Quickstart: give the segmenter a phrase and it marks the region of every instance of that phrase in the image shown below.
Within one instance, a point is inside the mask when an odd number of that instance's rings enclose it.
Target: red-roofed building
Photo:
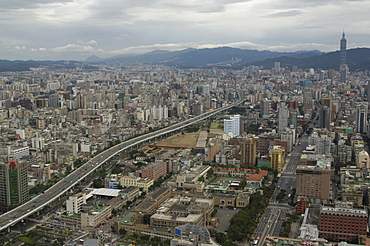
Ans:
[[[262,187],[262,182],[264,177],[267,173],[267,171],[266,170],[262,170],[257,174],[251,174],[247,179],[247,183],[257,184],[260,187]]]

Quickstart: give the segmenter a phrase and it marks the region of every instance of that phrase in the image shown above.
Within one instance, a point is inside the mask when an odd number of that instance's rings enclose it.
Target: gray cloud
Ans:
[[[23,0],[9,1],[0,0],[1,7],[0,23],[2,30],[0,45],[0,59],[78,59],[83,60],[88,56],[94,54],[104,57],[129,52],[142,53],[157,49],[177,50],[192,47],[205,47],[230,46],[239,48],[288,50],[303,49],[337,50],[342,28],[346,29],[349,47],[353,44],[369,47],[370,33],[370,23],[368,19],[369,1],[333,0],[298,0],[294,1],[288,0],[277,1],[271,0],[252,1],[236,0],[185,0],[181,1],[165,0],[144,0],[140,1],[124,0],[45,0],[27,1]]]
[[[302,11],[300,10],[290,10],[288,11],[282,11],[270,14],[265,16],[265,17],[272,18],[289,17],[300,15],[302,14]]]
[[[66,2],[70,2],[74,0],[33,0],[29,1],[25,0],[10,0],[12,1],[6,0],[0,0],[0,7],[1,5],[0,11],[3,11],[9,9],[23,9],[34,8],[38,7],[39,4],[61,3]]]

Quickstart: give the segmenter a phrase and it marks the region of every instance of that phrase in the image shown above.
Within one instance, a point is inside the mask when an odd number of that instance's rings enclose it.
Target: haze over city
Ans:
[[[236,0],[232,1],[215,0],[201,1],[131,1],[97,0],[49,1],[39,0],[30,2],[19,0],[17,1],[2,1],[1,19],[2,33],[0,40],[0,58],[12,60],[18,59],[53,60],[63,59],[70,60],[84,60],[91,55],[106,57],[123,54],[138,54],[160,49],[172,51],[190,48],[211,48],[225,46],[246,49],[281,51],[311,50],[330,51],[338,50],[338,40],[343,29],[348,33],[349,41],[347,48],[370,47],[368,12],[369,8],[369,1],[247,1]]]

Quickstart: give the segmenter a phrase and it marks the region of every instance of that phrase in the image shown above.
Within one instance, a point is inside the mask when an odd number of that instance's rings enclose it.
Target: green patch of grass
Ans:
[[[35,239],[28,237],[19,237],[18,240],[24,242],[32,243],[35,242]]]

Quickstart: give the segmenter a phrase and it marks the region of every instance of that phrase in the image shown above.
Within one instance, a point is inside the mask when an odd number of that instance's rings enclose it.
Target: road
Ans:
[[[293,190],[296,186],[296,176],[295,172],[296,168],[299,163],[301,154],[307,145],[307,137],[305,134],[300,140],[291,154],[291,156],[287,158],[287,160],[277,184],[276,188],[270,200],[269,206],[266,209],[258,225],[256,230],[253,235],[254,238],[260,238],[257,245],[263,245],[264,240],[266,236],[279,236],[282,229],[282,224],[286,218],[286,214],[292,211],[292,207],[287,204],[287,200],[283,200],[283,203],[279,203],[276,198],[282,189],[287,191],[287,198],[291,194]]]
[[[192,125],[219,113],[225,110],[227,110],[242,103],[244,100],[241,100],[231,103],[221,108],[210,111],[181,122],[159,130],[139,136],[114,146],[102,152],[94,157],[77,169],[62,179],[44,192],[33,199],[1,215],[0,216],[0,231],[7,229],[9,230],[10,226],[14,225],[18,222],[39,211],[49,204],[50,204],[60,197],[100,167],[111,158],[114,156],[148,141],[161,137],[166,134],[170,134],[188,126]]]

